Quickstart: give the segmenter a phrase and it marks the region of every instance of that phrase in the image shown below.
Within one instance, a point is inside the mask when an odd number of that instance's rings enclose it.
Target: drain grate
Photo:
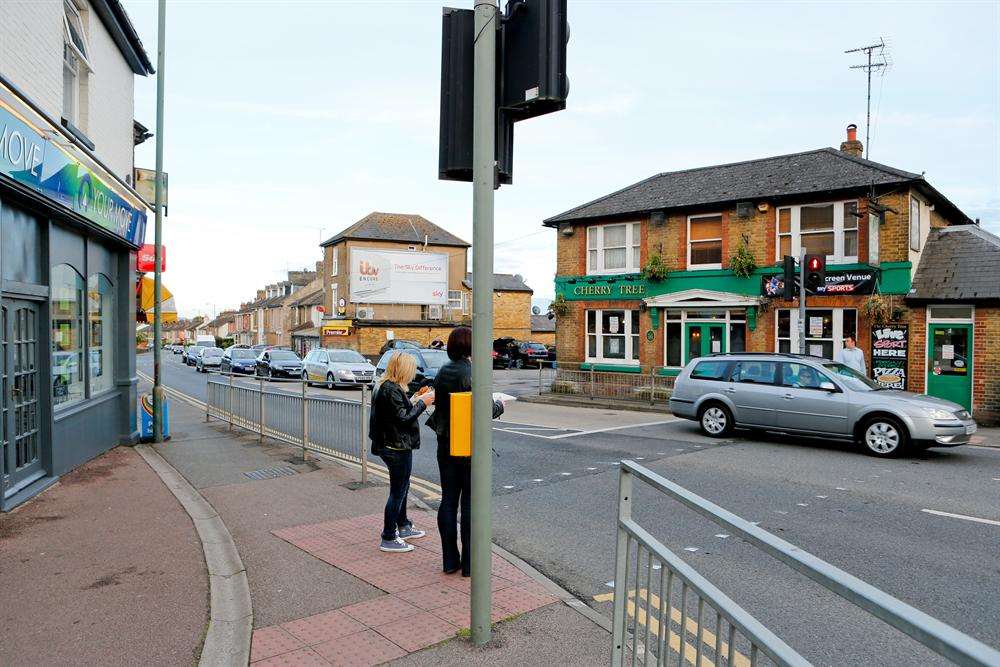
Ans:
[[[296,470],[289,466],[276,466],[278,467],[266,468],[242,473],[247,477],[254,480],[258,480],[273,479],[284,476],[296,475]]]

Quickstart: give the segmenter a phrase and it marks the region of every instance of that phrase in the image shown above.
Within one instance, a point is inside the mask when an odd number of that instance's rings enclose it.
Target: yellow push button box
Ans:
[[[457,457],[471,457],[472,451],[472,392],[455,392],[450,395],[450,455]]]

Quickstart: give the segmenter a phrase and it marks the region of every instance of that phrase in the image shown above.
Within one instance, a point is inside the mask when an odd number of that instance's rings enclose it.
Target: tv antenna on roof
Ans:
[[[886,52],[886,46],[884,40],[880,38],[879,43],[847,50],[844,54],[857,53],[865,53],[868,62],[850,66],[850,69],[861,69],[867,72],[867,102],[865,144],[865,159],[869,157],[870,148],[871,100],[871,80],[873,71],[879,71],[883,76],[891,63]]]

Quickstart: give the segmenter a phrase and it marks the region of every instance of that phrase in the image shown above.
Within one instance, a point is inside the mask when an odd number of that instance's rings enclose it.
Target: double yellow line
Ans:
[[[650,638],[658,638],[660,634],[660,621],[649,614],[634,601],[636,597],[646,601],[647,608],[662,609],[660,598],[644,589],[639,589],[637,596],[635,589],[631,589],[628,594],[626,609],[628,616],[636,620],[636,627],[644,625]],[[684,617],[684,629],[710,650],[714,651],[717,639],[715,633],[700,627],[694,618]],[[668,636],[667,646],[676,654],[680,654],[682,641],[680,634],[671,630],[671,625],[667,624],[665,630]],[[685,661],[697,667],[696,662],[698,654],[697,645],[689,642],[684,638],[683,643],[683,653]],[[732,665],[736,667],[749,667],[752,662],[744,655],[734,650]],[[594,600],[600,602],[614,602],[614,591],[593,596]],[[675,608],[669,607],[670,620],[679,626],[682,619],[681,612]],[[716,663],[702,654],[700,667],[711,667]],[[725,641],[720,641],[720,653],[725,656],[729,651],[729,644]],[[637,630],[633,635],[637,643],[639,634]]]
[[[440,500],[442,494],[442,488],[434,482],[417,477],[411,476],[410,488],[419,491],[424,501]],[[176,389],[163,385],[165,395],[185,402],[203,411],[207,409],[206,403]],[[308,450],[313,454],[333,460],[348,467],[361,470],[361,463],[331,454],[315,450]],[[370,472],[384,480],[389,478],[388,469],[384,466],[376,463],[368,462],[368,468]],[[154,379],[141,371],[137,371],[137,375],[144,380],[152,384]]]

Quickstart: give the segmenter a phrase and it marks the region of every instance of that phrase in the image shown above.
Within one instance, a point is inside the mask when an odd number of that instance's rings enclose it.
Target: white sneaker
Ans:
[[[412,551],[414,547],[408,544],[398,537],[397,537],[392,540],[387,540],[383,539],[380,544],[379,550],[386,552],[400,552],[400,553]]]

